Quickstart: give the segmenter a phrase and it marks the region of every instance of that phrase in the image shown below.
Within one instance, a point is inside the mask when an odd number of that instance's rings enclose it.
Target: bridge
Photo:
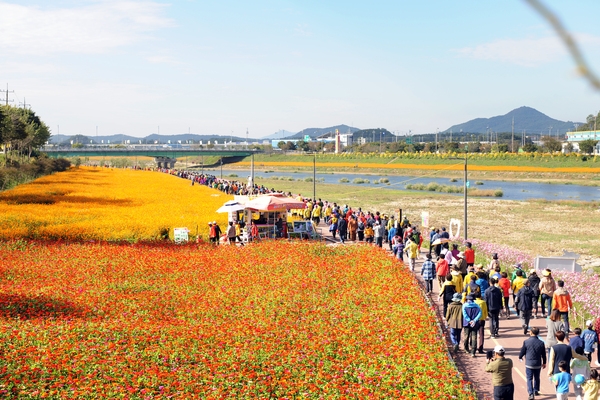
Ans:
[[[147,146],[125,147],[94,147],[72,148],[62,148],[46,146],[42,151],[50,157],[56,158],[61,157],[130,157],[141,156],[154,157],[159,168],[173,168],[178,158],[190,156],[206,156],[229,157],[244,157],[251,156],[253,160],[254,154],[262,153],[262,150],[250,149],[232,150],[234,149],[196,149],[180,147]]]

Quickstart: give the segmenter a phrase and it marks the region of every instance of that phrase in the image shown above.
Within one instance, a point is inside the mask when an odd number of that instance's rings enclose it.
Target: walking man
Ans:
[[[453,345],[453,350],[455,353],[458,352],[459,347],[461,338],[461,333],[463,328],[463,324],[462,303],[461,304],[462,297],[460,293],[455,293],[452,297],[452,302],[448,304],[445,316],[447,324],[450,330],[450,338]]]
[[[484,297],[488,307],[488,314],[490,318],[490,324],[491,338],[497,338],[499,330],[499,314],[502,309],[503,305],[503,295],[502,291],[498,286],[498,281],[493,278],[490,280],[491,286],[484,292]]]
[[[532,327],[530,333],[530,337],[525,340],[520,351],[519,357],[520,362],[525,356],[525,362],[527,382],[527,388],[530,400],[534,399],[535,395],[539,395],[540,387],[540,377],[541,369],[546,368],[546,354],[544,342],[538,338],[539,328],[535,327]]]
[[[524,333],[526,335],[528,331],[528,328],[531,317],[533,306],[534,293],[530,286],[529,280],[526,280],[523,285],[523,286],[518,292],[515,298],[516,309],[520,311],[519,316],[520,317]]]
[[[480,324],[480,320],[482,315],[482,309],[474,302],[474,298],[471,294],[466,296],[466,301],[462,308],[463,318],[463,326],[465,330],[464,348],[467,353],[471,352],[471,357],[474,357],[477,349],[477,336]]]
[[[570,332],[569,325],[569,311],[573,306],[570,294],[564,287],[564,281],[558,280],[556,283],[558,287],[553,295],[552,302],[553,308],[558,309],[564,322],[565,326],[565,332],[568,333]]]

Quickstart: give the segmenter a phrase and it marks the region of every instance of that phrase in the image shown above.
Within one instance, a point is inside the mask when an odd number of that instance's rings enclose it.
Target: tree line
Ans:
[[[0,145],[3,149],[5,163],[9,162],[12,157],[24,157],[31,158],[34,151],[44,145],[49,139],[51,135],[49,128],[32,110],[24,108],[19,108],[6,105],[0,107]]]

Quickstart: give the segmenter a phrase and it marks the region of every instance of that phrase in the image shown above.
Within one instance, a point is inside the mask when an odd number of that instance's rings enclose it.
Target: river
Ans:
[[[499,189],[503,191],[503,197],[491,197],[497,199],[522,201],[532,199],[593,201],[600,199],[600,187],[561,184],[509,181],[481,180],[469,180],[470,187],[484,190]],[[377,187],[383,189],[406,190],[405,185],[411,184],[435,182],[442,185],[464,186],[461,178],[452,183],[449,178],[442,178],[428,177],[422,178],[409,176],[342,173],[317,173],[317,183],[342,184],[351,187]],[[303,181],[314,176],[311,172],[300,172],[278,171],[266,173],[259,170],[255,170],[256,177],[268,178],[277,177],[292,178]],[[223,177],[226,178],[234,173],[239,178],[232,178],[246,182],[250,172],[246,170],[229,170],[223,169]],[[206,170],[208,172],[219,177],[221,173],[220,169]],[[357,184],[352,182],[356,179],[370,180],[370,183]],[[388,179],[389,183],[373,183],[381,178]],[[344,178],[350,181],[344,184],[339,181]],[[260,185],[260,178],[255,179]],[[433,196],[437,192],[430,192]],[[454,194],[459,197],[463,194]]]

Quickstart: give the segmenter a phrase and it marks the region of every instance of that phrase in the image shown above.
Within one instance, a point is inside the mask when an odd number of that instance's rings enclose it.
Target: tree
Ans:
[[[452,141],[453,142],[445,142],[443,145],[445,151],[448,152],[455,152],[458,150],[459,144],[460,143],[456,142]]]
[[[551,153],[554,152],[561,151],[562,149],[562,143],[554,137],[550,136],[543,136],[541,139],[544,150]]]
[[[522,148],[524,152],[532,153],[533,152],[537,152],[538,150],[538,148],[534,143],[528,142]]]
[[[581,153],[590,154],[592,154],[596,145],[598,142],[597,140],[590,139],[579,142],[579,149]]]

